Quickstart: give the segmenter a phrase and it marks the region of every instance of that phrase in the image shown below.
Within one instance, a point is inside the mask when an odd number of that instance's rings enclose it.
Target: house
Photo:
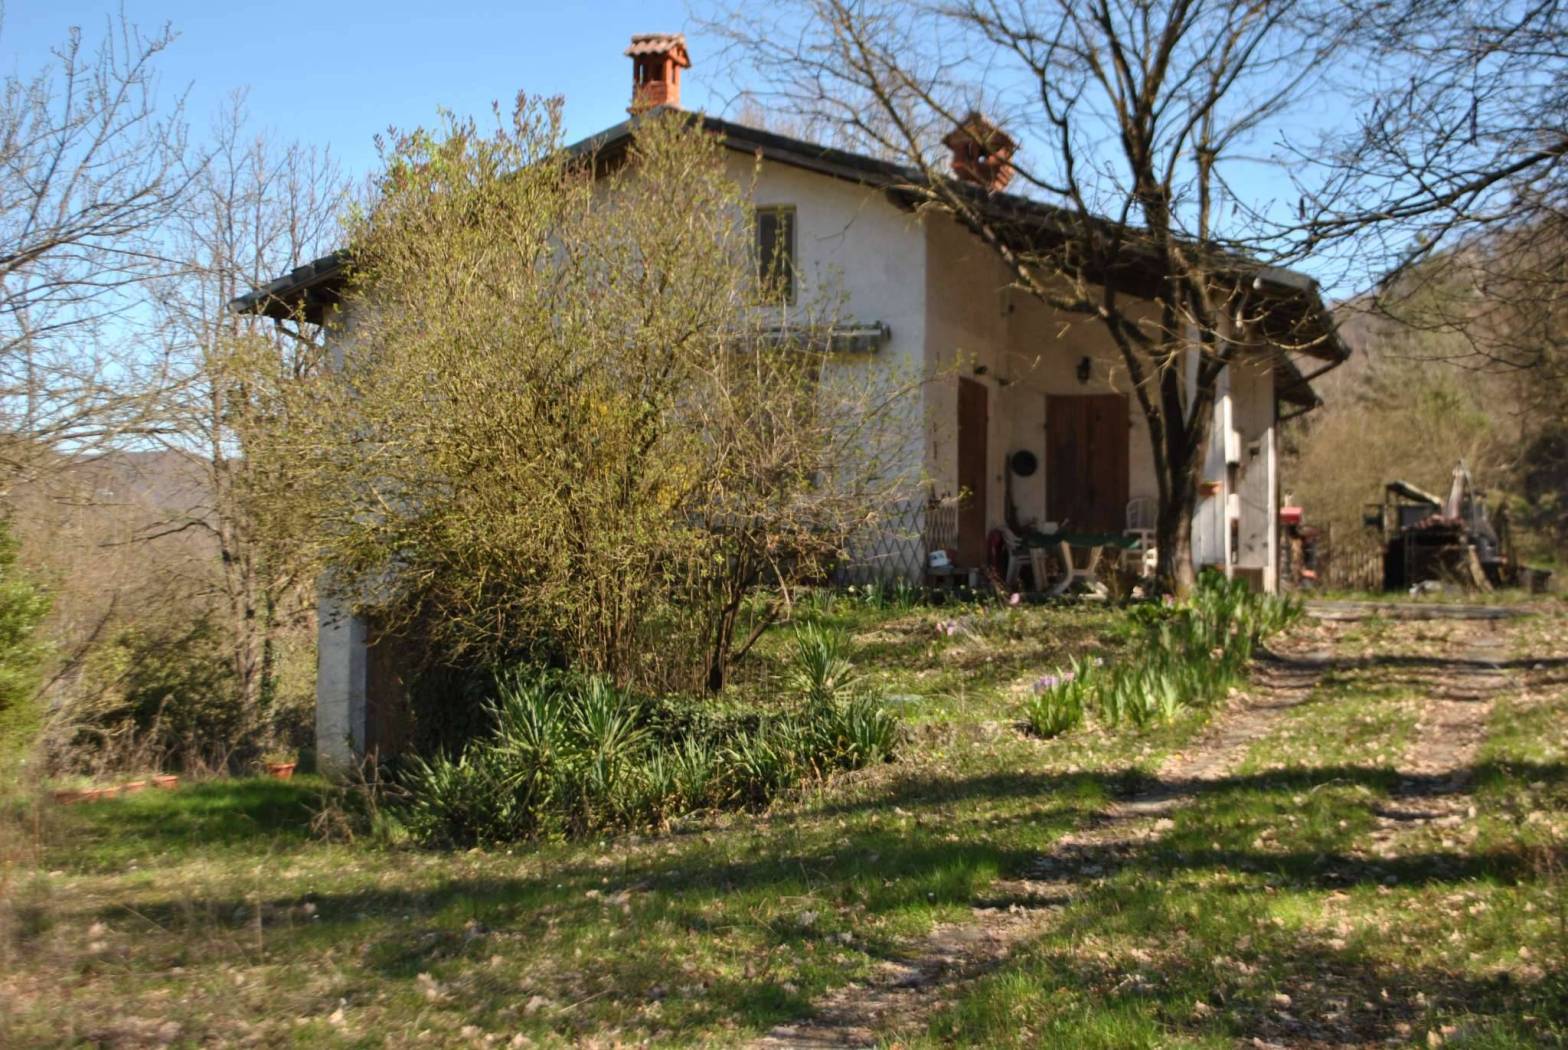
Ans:
[[[736,178],[753,186],[763,258],[786,254],[802,293],[831,274],[847,304],[835,368],[897,368],[928,377],[909,416],[908,473],[928,485],[929,498],[957,497],[952,542],[959,566],[981,566],[993,529],[1065,521],[1078,531],[1122,532],[1131,501],[1156,497],[1156,483],[1146,425],[1131,395],[1120,353],[1099,321],[1061,314],[1017,289],[995,252],[949,216],[914,208],[907,192],[911,172],[885,161],[705,116],[697,118],[728,147]],[[1244,576],[1266,591],[1277,586],[1279,489],[1277,435],[1280,419],[1317,403],[1297,356],[1331,368],[1346,356],[1311,279],[1240,260],[1238,265],[1283,329],[1319,332],[1291,353],[1261,330],[1248,335],[1255,348],[1222,375],[1194,534],[1195,561]],[[366,645],[366,628],[330,592],[321,598],[317,742],[328,762],[377,744],[385,729],[377,715],[394,678],[391,662]],[[992,128],[980,153],[973,133],[948,137],[955,177],[973,183],[986,208],[1018,229],[1047,228],[1058,213],[1041,202],[1002,192],[1012,143]],[[344,287],[343,261],[337,255],[309,264],[237,301],[239,309],[330,323]],[[850,571],[866,576],[919,578],[927,566],[928,499],[902,507],[903,524],[860,545]],[[682,36],[633,37],[633,113],[649,106],[679,107],[681,73],[691,65]],[[573,146],[573,150],[610,156],[628,146],[637,116]]]

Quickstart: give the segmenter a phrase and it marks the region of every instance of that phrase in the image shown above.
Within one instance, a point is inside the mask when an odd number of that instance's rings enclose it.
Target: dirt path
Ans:
[[[1285,714],[1309,698],[1332,653],[1312,648],[1312,642],[1285,640],[1273,659],[1260,662],[1247,693],[1234,699],[1190,747],[1167,758],[1150,788],[1108,806],[1091,825],[1063,837],[1037,861],[1027,878],[994,883],[992,901],[975,905],[972,922],[939,925],[900,958],[884,962],[869,981],[838,988],[817,1003],[812,1017],[777,1027],[750,1045],[756,1050],[810,1050],[874,1045],[890,1018],[901,1028],[916,1026],[952,999],[965,982],[999,966],[1017,944],[1037,934],[1080,893],[1086,881],[1102,876],[1172,826],[1168,814],[1192,800],[1206,783],[1226,776],[1246,755],[1253,742],[1267,733]]]
[[[1375,808],[1376,820],[1367,851],[1372,856],[1387,858],[1398,855],[1424,828],[1459,828],[1474,814],[1470,799],[1470,772],[1485,736],[1495,697],[1510,685],[1501,665],[1507,657],[1505,639],[1493,623],[1460,627],[1449,635],[1451,665],[1442,673],[1422,676],[1423,702],[1414,737],[1396,769],[1400,781],[1388,799]]]

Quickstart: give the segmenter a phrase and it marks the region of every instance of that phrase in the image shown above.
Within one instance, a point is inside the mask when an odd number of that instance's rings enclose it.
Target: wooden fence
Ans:
[[[1383,550],[1380,534],[1360,531],[1347,536],[1337,532],[1330,526],[1319,541],[1317,561],[1320,587],[1331,590],[1380,591],[1383,585]]]

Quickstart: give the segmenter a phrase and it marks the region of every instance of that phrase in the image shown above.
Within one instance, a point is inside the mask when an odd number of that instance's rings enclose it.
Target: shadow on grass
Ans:
[[[701,905],[739,892],[766,896],[776,891],[848,886],[850,896],[875,915],[916,906],[967,904],[993,876],[1022,876],[1035,871],[1041,854],[1038,848],[1000,845],[962,834],[948,842],[930,827],[912,830],[897,826],[856,829],[852,839],[824,837],[812,843],[738,861],[706,862],[701,856],[640,854],[608,869],[598,855],[564,863],[543,875],[520,878],[466,878],[445,880],[427,890],[373,890],[282,896],[261,903],[281,913],[309,901],[318,917],[313,926],[358,922],[387,914],[430,916],[461,906],[468,918],[489,925],[570,921],[602,913],[606,901],[624,889],[642,906],[657,897],[664,916],[699,930],[707,924]],[[927,804],[959,802],[978,797],[1031,797],[1093,800],[1137,788],[1141,797],[1192,792],[1200,806],[1207,799],[1252,801],[1289,811],[1300,794],[1331,786],[1362,786],[1379,796],[1434,795],[1464,790],[1463,783],[1504,775],[1487,762],[1472,768],[1468,779],[1401,777],[1384,768],[1345,766],[1270,771],[1206,781],[1164,780],[1135,774],[993,775],[955,780],[910,777],[876,799],[818,809],[817,815],[836,816],[871,810],[893,813]],[[1526,859],[1508,852],[1473,854],[1449,851],[1370,861],[1345,853],[1200,848],[1202,830],[1168,836],[1158,849],[1145,842],[1068,851],[1067,859],[1112,868],[1135,862],[1167,875],[1182,870],[1272,871],[1307,883],[1342,889],[1347,881],[1380,881],[1391,873],[1407,884],[1488,876],[1509,881],[1526,875]],[[271,835],[300,838],[297,823],[309,794],[269,790],[256,782],[265,806],[213,806],[214,815],[148,833],[188,846],[201,829],[213,828],[242,840],[267,833],[257,815],[272,815]],[[213,899],[185,895],[143,906],[150,919],[176,924],[195,910],[221,918],[255,906],[254,898]],[[987,819],[986,832],[1026,822],[1056,834],[1073,828],[1087,811],[1066,803],[1054,810]],[[1544,783],[1568,782],[1568,764],[1507,762],[1506,777]],[[253,910],[234,923],[253,923]],[[201,838],[200,842],[224,844],[224,838]]]
[[[369,886],[333,892],[218,895],[173,891],[163,900],[138,903],[138,914],[174,938],[210,930],[264,929],[269,953],[300,959],[354,944],[356,981],[407,981],[454,963],[476,979],[459,981],[462,1009],[483,1018],[516,996],[516,982],[487,993],[482,964],[496,955],[536,952],[553,937],[562,952],[576,939],[588,954],[562,965],[580,972],[606,1003],[637,1004],[679,978],[672,961],[695,936],[713,953],[768,960],[778,948],[795,958],[817,957],[819,978],[786,990],[766,969],[711,976],[700,997],[679,1006],[691,1024],[775,1024],[801,1015],[814,994],[834,982],[838,932],[851,933],[862,965],[904,958],[909,946],[859,920],[943,908],[1038,906],[1041,900],[991,899],[996,877],[1040,876],[1040,843],[1081,823],[1106,796],[1192,791],[1196,806],[1232,806],[1242,813],[1290,810],[1295,795],[1335,786],[1364,786],[1375,796],[1454,791],[1454,781],[1401,779],[1382,767],[1337,766],[1252,774],[1199,783],[1166,781],[1130,774],[994,774],[967,778],[905,777],[873,799],[821,808],[814,815],[836,819],[870,811],[899,819],[834,835],[832,819],[815,836],[783,832],[776,847],[764,840],[746,858],[707,858],[701,837],[672,836],[678,854],[641,850],[608,867],[598,852],[569,856],[537,876],[465,875],[420,887]],[[1064,851],[1054,875],[1091,882],[1127,878],[1179,888],[1193,876],[1224,873],[1256,876],[1205,888],[1211,900],[1256,898],[1262,883],[1320,892],[1375,885],[1460,885],[1480,878],[1510,885],[1538,876],[1540,857],[1515,851],[1436,851],[1390,859],[1366,858],[1329,841],[1320,849],[1245,848],[1223,840],[1243,837],[1233,822],[1225,833],[1181,825],[1164,839]],[[199,786],[182,799],[94,812],[82,819],[122,835],[150,837],[168,849],[302,839],[309,786],[256,781]],[[947,808],[979,799],[1036,799],[1047,806],[999,814],[971,824]],[[1568,766],[1509,762],[1508,777],[1532,781],[1565,781]],[[937,807],[956,841],[925,813],[922,826],[908,826],[922,807]],[[1019,844],[1003,831],[1024,823],[1040,833]],[[548,1022],[562,1032],[586,1021],[576,1014]],[[107,921],[122,917],[113,904],[90,913]],[[1470,771],[1474,781],[1498,774],[1482,764]],[[617,929],[635,934],[612,945],[606,938]],[[812,902],[797,909],[776,904],[796,897]],[[1409,975],[1377,975],[1386,984]]]
[[[1027,1019],[1037,1045],[1092,1047],[1153,1047],[1216,1040],[1254,1045],[1325,1046],[1426,1043],[1426,1034],[1452,1024],[1465,1030],[1464,1046],[1554,1046],[1568,1031],[1568,975],[1556,972],[1522,983],[1505,971],[1481,977],[1425,965],[1394,966],[1354,947],[1334,948],[1315,938],[1290,932],[1248,933],[1244,947],[1226,943],[1221,931],[1200,929],[1191,950],[1119,957],[1113,952],[1084,953],[1062,945],[1037,945],[983,979],[959,1005],[933,1022],[932,1035],[965,1045],[1016,1044],[1020,1016]]]
[[[191,784],[172,791],[146,790],[133,795],[58,810],[55,819],[59,842],[50,848],[51,860],[89,869],[123,866],[128,859],[159,854],[186,854],[211,849],[271,848],[308,843],[312,808],[322,785],[312,777],[289,780],[250,778],[213,780]]]

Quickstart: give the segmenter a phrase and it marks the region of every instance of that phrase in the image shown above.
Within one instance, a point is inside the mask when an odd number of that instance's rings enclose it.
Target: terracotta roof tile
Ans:
[[[632,35],[630,46],[625,50],[624,54],[633,57],[646,54],[661,54],[674,51],[678,62],[684,66],[690,66],[686,51],[686,43],[684,34],[649,33]]]

